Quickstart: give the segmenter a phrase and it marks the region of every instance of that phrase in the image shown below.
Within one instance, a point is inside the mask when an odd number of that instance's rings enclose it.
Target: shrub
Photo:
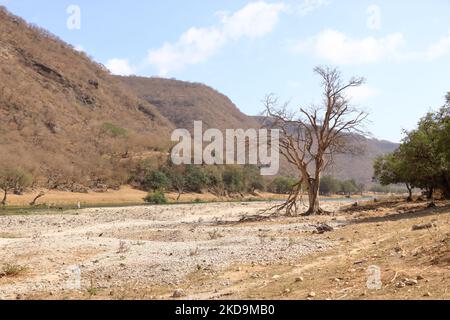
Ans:
[[[253,193],[257,190],[264,191],[265,187],[265,184],[263,178],[260,173],[260,171],[258,167],[254,165],[247,165],[245,166],[244,167],[244,180],[245,188],[247,192]]]
[[[233,193],[240,193],[244,191],[245,191],[244,175],[242,169],[239,167],[229,166],[231,167],[226,167],[226,168],[223,174],[223,180],[227,191]]]
[[[346,180],[341,183],[341,192],[343,192],[345,194],[350,195],[358,191],[358,188],[356,182],[353,180]]]
[[[144,198],[144,201],[151,204],[156,204],[158,205],[163,204],[167,204],[168,202],[166,198],[164,193],[160,191],[156,191],[158,192],[150,193],[147,195],[148,196]]]
[[[128,137],[128,133],[126,129],[119,127],[111,123],[107,122],[102,125],[102,130],[107,133],[114,137],[119,137],[126,138]]]
[[[171,187],[171,182],[170,180],[164,172],[160,171],[151,171],[144,177],[143,186],[146,190],[156,191],[159,190],[166,190],[166,189]]]
[[[208,187],[209,191],[217,195],[222,196],[224,195],[225,185],[224,187],[223,176],[223,167],[221,166],[209,166],[205,168],[205,169],[208,176]]]
[[[337,193],[341,191],[342,187],[342,182],[337,179],[333,177],[329,176],[326,176],[321,179],[320,184],[320,194],[325,195],[329,195]]]
[[[195,166],[189,166],[186,171],[186,179],[187,189],[192,192],[198,193],[203,192],[201,191],[207,188],[208,188],[209,182],[209,177],[207,173],[201,167]]]
[[[27,271],[27,267],[22,266],[13,264],[8,264],[4,265],[0,272],[0,278],[5,277],[16,277]]]
[[[278,194],[287,194],[291,192],[296,183],[296,182],[293,178],[283,177],[277,177],[277,178],[273,180],[269,187],[269,191]]]

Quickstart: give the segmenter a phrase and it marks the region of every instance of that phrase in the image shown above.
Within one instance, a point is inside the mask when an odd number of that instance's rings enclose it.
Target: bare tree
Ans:
[[[6,205],[7,196],[9,191],[17,191],[21,192],[27,187],[31,184],[32,178],[28,173],[19,168],[9,169],[0,169],[0,188],[3,192],[3,198],[0,204],[4,206]]]
[[[322,78],[323,96],[321,104],[307,107],[300,107],[296,110],[290,111],[287,104],[280,105],[277,98],[272,95],[267,96],[265,102],[265,126],[271,129],[280,129],[280,152],[284,158],[298,170],[299,180],[293,189],[287,201],[277,208],[278,212],[285,210],[287,214],[291,215],[298,212],[297,204],[302,192],[302,185],[306,186],[308,192],[309,208],[305,215],[311,215],[323,213],[319,201],[319,192],[321,173],[332,163],[334,154],[351,152],[355,150],[349,140],[357,134],[362,135],[368,134],[363,130],[368,114],[360,109],[351,106],[348,94],[348,89],[360,86],[364,83],[364,78],[353,78],[344,83],[340,72],[336,69],[327,67],[318,67],[313,70]]]

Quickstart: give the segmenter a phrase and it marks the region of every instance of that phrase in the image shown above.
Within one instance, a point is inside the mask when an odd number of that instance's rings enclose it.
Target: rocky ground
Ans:
[[[56,214],[0,216],[0,299],[158,299],[183,298],[193,299],[236,298],[308,299],[433,297],[449,299],[450,275],[449,227],[450,209],[443,202],[436,208],[426,209],[427,203],[406,204],[395,202],[371,203],[345,209],[342,203],[330,202],[324,205],[331,215],[316,217],[267,217],[259,219],[261,211],[273,205],[268,203],[225,203],[115,208],[85,209]],[[370,266],[379,268],[382,286],[377,290],[369,290],[367,286],[368,272]]]

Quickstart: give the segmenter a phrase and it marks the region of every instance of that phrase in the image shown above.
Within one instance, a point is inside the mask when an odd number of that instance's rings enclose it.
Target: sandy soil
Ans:
[[[194,299],[234,298],[313,299],[386,298],[418,298],[429,297],[449,299],[450,275],[449,258],[450,210],[443,202],[438,209],[425,209],[426,203],[409,204],[385,203],[339,211],[343,204],[329,202],[324,207],[333,214],[321,217],[268,218],[261,221],[240,221],[244,217],[250,218],[272,205],[267,203],[229,203],[113,208],[85,209],[58,214],[45,214],[21,216],[0,216],[0,299],[170,299],[176,290],[183,298]],[[379,266],[383,287],[379,290],[367,290],[367,268],[371,265]],[[412,231],[412,225],[425,222],[433,223],[431,229]],[[324,223],[333,227],[333,231],[318,235],[317,230]]]
[[[135,189],[130,186],[124,185],[118,190],[109,190],[103,193],[99,192],[77,193],[62,191],[40,189],[29,191],[22,195],[8,195],[8,206],[28,206],[31,201],[41,192],[45,192],[45,196],[38,199],[36,204],[40,206],[46,205],[51,207],[64,206],[69,206],[76,207],[79,201],[81,206],[122,205],[133,205],[144,204],[143,198],[147,196],[147,192]],[[255,194],[239,195],[235,195],[235,197],[222,197],[209,193],[190,193],[182,194],[177,201],[178,194],[170,192],[165,195],[169,202],[178,203],[187,203],[199,200],[203,202],[216,202],[231,201],[274,200],[278,200],[286,198],[288,196],[264,192],[259,192]],[[360,197],[354,196],[356,202]],[[378,195],[367,195],[370,196],[381,197]],[[342,198],[342,196],[334,196],[338,198]]]
[[[22,195],[8,195],[8,206],[27,206],[41,191],[45,192],[45,196],[37,200],[37,205],[48,205],[52,207],[64,205],[76,206],[79,201],[81,205],[117,205],[144,204],[144,198],[148,192],[141,191],[128,186],[123,186],[118,190],[110,190],[102,193],[96,192],[80,193],[76,193],[61,191],[40,189],[28,192]],[[232,198],[220,197],[210,193],[198,194],[187,193],[189,194],[182,194],[178,201],[182,203],[193,202],[198,199],[205,202],[210,201],[228,201]],[[285,196],[268,193],[260,193],[256,195],[245,195],[243,199],[267,200],[283,198]],[[178,197],[177,193],[167,193],[166,196],[169,201],[176,202]]]

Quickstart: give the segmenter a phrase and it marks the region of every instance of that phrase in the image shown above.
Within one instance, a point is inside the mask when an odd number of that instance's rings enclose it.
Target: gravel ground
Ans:
[[[159,285],[177,286],[184,282],[187,275],[198,270],[219,270],[235,264],[265,264],[281,260],[296,260],[305,255],[330,248],[333,244],[325,238],[313,234],[319,222],[327,221],[333,228],[344,222],[329,218],[277,218],[259,222],[239,223],[241,217],[254,215],[272,205],[267,203],[219,203],[209,204],[84,209],[59,215],[0,216],[0,268],[7,264],[25,267],[23,274],[15,277],[0,277],[0,299],[13,299],[40,292],[56,292],[97,288],[106,289],[132,285],[137,288]],[[336,210],[340,204],[331,202],[324,205],[326,210]],[[77,281],[78,269],[81,275],[79,288]]]

